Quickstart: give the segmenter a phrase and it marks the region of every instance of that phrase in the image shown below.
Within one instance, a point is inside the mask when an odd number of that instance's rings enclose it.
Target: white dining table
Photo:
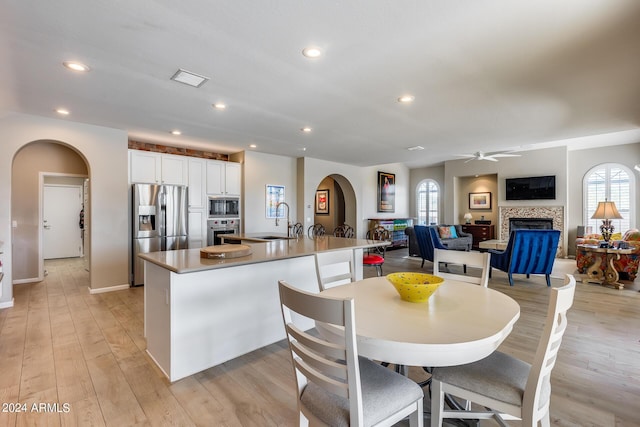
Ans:
[[[350,297],[354,299],[358,353],[370,359],[401,365],[438,367],[460,365],[482,359],[495,351],[510,333],[520,314],[520,307],[515,300],[499,291],[464,282],[446,279],[426,303],[415,303],[403,301],[390,282],[384,277],[374,277],[327,289],[321,294],[343,298]],[[342,333],[341,328],[331,325],[317,323],[316,327],[321,335],[330,341]]]

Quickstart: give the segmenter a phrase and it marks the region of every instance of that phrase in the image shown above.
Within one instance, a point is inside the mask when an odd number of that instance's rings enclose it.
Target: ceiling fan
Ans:
[[[512,154],[511,155],[512,151],[501,151],[485,152],[480,151],[470,154],[458,155],[461,157],[468,158],[465,163],[475,160],[486,160],[490,161],[497,162],[499,157],[519,157],[519,154]]]

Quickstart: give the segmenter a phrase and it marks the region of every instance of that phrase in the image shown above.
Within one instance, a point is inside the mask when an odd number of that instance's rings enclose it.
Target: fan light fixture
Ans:
[[[485,152],[479,151],[472,154],[457,155],[460,157],[468,158],[465,163],[475,160],[486,160],[490,161],[497,162],[499,157],[520,157],[520,154],[512,154],[511,155],[512,151],[503,151]]]

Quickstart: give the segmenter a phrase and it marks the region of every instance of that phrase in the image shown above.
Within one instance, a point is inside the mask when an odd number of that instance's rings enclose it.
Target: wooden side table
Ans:
[[[601,248],[596,245],[577,245],[577,248],[586,252],[599,253],[604,253],[606,258],[606,268],[603,275],[601,268],[601,257],[594,257],[595,259],[594,263],[587,268],[587,278],[583,279],[583,283],[590,282],[600,283],[603,286],[611,286],[620,289],[624,289],[624,284],[619,282],[619,275],[614,266],[614,260],[618,260],[622,254],[630,254],[634,252],[635,248],[631,247],[627,249],[607,248]]]

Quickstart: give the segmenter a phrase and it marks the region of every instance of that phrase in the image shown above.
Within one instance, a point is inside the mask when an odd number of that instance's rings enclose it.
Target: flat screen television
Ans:
[[[556,198],[555,176],[538,176],[534,177],[512,178],[506,178],[506,200],[529,200],[552,199]]]

